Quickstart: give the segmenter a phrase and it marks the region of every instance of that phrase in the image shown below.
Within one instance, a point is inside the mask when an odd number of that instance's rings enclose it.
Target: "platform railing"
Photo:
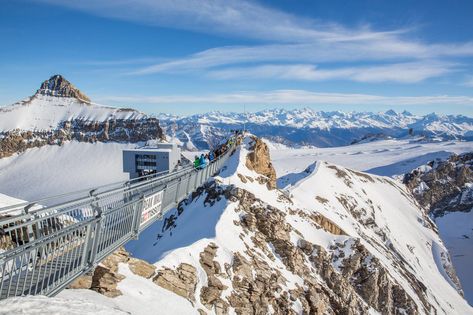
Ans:
[[[31,295],[55,295],[78,277],[93,269],[99,262],[130,240],[138,237],[139,233],[156,221],[210,178],[222,170],[224,164],[237,146],[233,144],[228,147],[226,152],[203,169],[195,170],[192,166],[171,173],[139,181],[129,182],[124,185],[97,193],[93,191],[87,196],[35,210],[29,209],[0,218],[0,299],[16,296]]]

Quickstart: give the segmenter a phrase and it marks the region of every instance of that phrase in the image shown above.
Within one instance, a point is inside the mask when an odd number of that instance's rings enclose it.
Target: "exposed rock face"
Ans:
[[[36,94],[51,96],[64,97],[70,97],[75,98],[85,103],[90,103],[90,99],[78,89],[71,84],[70,82],[60,75],[54,75],[42,83],[40,89],[37,90]]]
[[[22,152],[29,148],[40,147],[46,145],[62,145],[64,142],[73,140],[81,142],[133,142],[146,141],[156,139],[164,139],[164,135],[157,118],[149,118],[134,120],[124,120],[90,121],[76,120],[63,122],[57,129],[46,131],[28,131],[16,130],[5,132],[0,132],[0,158],[11,156],[12,154]]]
[[[337,235],[347,235],[339,226],[324,216],[320,214],[315,214],[311,215],[311,219],[312,219],[319,224],[322,228],[330,233]]]
[[[70,289],[90,289],[109,297],[115,297],[123,294],[117,287],[118,283],[125,278],[125,277],[118,272],[118,267],[119,263],[127,263],[131,271],[136,275],[147,278],[151,278],[154,274],[156,267],[142,260],[130,257],[128,252],[121,248],[106,258],[89,274],[82,276],[75,280],[72,284],[67,287]]]
[[[218,247],[214,243],[210,243],[200,254],[200,263],[207,275],[207,285],[201,289],[200,297],[202,304],[206,306],[210,311],[214,306],[216,314],[227,314],[229,304],[224,300],[221,297],[222,292],[227,289],[227,286],[223,285],[217,276],[221,276],[222,268],[218,262],[214,260],[216,253]]]
[[[258,173],[264,176],[256,179],[261,183],[265,182],[270,190],[276,188],[276,173],[272,165],[268,146],[259,138],[253,137],[252,139],[253,141],[251,150],[247,157],[246,164],[249,170],[253,170]]]
[[[204,204],[211,207],[217,199],[225,198],[231,203],[238,203],[236,210],[241,221],[234,223],[242,227],[245,234],[239,237],[243,240],[249,238],[254,245],[245,242],[246,250],[242,252],[233,252],[232,263],[222,266],[217,260],[218,246],[210,242],[200,254],[200,266],[207,275],[207,284],[202,286],[200,292],[194,292],[197,282],[182,279],[182,265],[175,270],[166,269],[158,272],[158,276],[154,280],[157,284],[193,301],[193,295],[200,296],[200,301],[206,310],[199,309],[200,313],[228,314],[231,307],[237,314],[264,314],[272,312],[279,314],[295,314],[294,302],[301,306],[303,314],[366,314],[369,306],[383,314],[396,314],[404,312],[408,314],[417,314],[430,311],[431,305],[423,298],[425,287],[410,275],[412,283],[425,303],[423,310],[419,310],[413,300],[389,273],[387,269],[362,245],[359,239],[350,238],[345,242],[334,245],[328,251],[301,238],[296,244],[290,234],[301,234],[288,223],[286,213],[263,202],[252,193],[244,189],[221,185],[217,182],[211,182],[194,194],[191,199],[179,205],[181,215],[185,209],[185,205],[205,196]],[[347,235],[336,224],[319,214],[314,218],[309,215],[303,215],[301,210],[293,209],[293,213],[305,218],[317,226],[335,235]],[[293,274],[303,279],[303,285],[287,290],[288,280],[279,269],[271,265],[276,259],[281,259],[285,267]],[[173,224],[165,229],[172,229],[178,222],[178,216],[173,219]],[[231,292],[226,294],[228,287],[224,284],[231,279]],[[274,249],[268,251],[268,246]],[[337,271],[334,264],[339,266]]]
[[[155,266],[150,264],[145,261],[138,259],[134,258],[130,258],[127,263],[128,263],[130,269],[133,273],[137,275],[148,279],[152,277],[154,275],[156,268]]]
[[[365,303],[384,314],[395,314],[404,309],[409,314],[418,314],[417,307],[407,293],[389,275],[386,269],[355,239],[352,243],[342,244],[335,246],[328,252],[319,246],[315,246],[302,239],[297,246],[290,241],[290,232],[298,233],[286,222],[284,213],[277,209],[266,205],[249,192],[239,189],[235,189],[230,192],[240,204],[240,209],[246,214],[241,217],[241,225],[254,233],[253,242],[265,252],[266,243],[272,243],[275,253],[279,256],[290,271],[304,279],[307,289],[300,288],[290,293],[295,298],[300,300],[304,306],[304,312],[308,314],[342,313],[346,314],[367,313]],[[255,290],[251,288],[245,293],[239,291],[241,305],[255,299],[250,297]],[[352,253],[349,257],[340,256],[340,247],[350,246]],[[328,289],[317,284],[317,274],[326,281]],[[261,262],[254,261],[248,264],[247,270],[255,270],[255,266],[261,266]],[[335,271],[332,262],[339,259],[342,273]],[[270,291],[275,290],[274,285],[267,284],[266,290]],[[291,303],[287,300],[285,308],[290,308]],[[242,302],[240,297],[246,295],[246,299]],[[244,260],[238,257],[237,264]],[[334,228],[334,232],[340,232],[339,228]],[[280,306],[271,305],[273,309]],[[266,250],[268,256],[273,256]],[[280,284],[286,283],[280,279]],[[241,314],[247,312],[242,309]],[[308,259],[312,264],[307,264]],[[427,303],[426,308],[431,308]]]
[[[462,211],[469,211],[473,206],[473,153],[466,153],[461,155],[452,155],[448,160],[442,161],[431,161],[426,165],[416,169],[405,175],[403,181],[412,192],[420,204],[430,212],[434,216],[442,216],[445,212]]]
[[[68,286],[68,289],[91,289],[92,285],[92,280],[93,274],[86,274],[88,275],[83,275],[78,278]]]
[[[195,289],[197,282],[197,272],[195,267],[191,265],[185,263],[181,263],[176,270],[172,270],[168,268],[163,269],[157,271],[157,275],[153,278],[153,282],[163,288],[173,292],[176,294],[185,298],[192,302],[196,301],[195,300]]]

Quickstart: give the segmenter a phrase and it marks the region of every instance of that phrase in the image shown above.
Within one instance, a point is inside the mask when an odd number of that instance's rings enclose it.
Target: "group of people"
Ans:
[[[205,154],[201,154],[201,156],[200,157],[196,155],[195,157],[194,164],[194,168],[197,169],[202,169],[204,168],[214,160],[215,160],[215,157],[212,151],[208,152],[210,153]]]
[[[212,150],[205,154],[201,154],[200,157],[196,155],[194,161],[194,168],[197,169],[202,169],[204,168],[225,153],[228,149],[230,147],[234,144],[236,137],[230,137],[230,138],[226,143],[222,144],[214,150]],[[239,133],[235,132],[235,136],[239,135]]]

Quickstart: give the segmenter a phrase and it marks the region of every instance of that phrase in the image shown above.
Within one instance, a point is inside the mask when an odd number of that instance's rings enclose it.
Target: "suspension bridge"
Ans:
[[[38,204],[51,203],[48,199],[27,204],[0,209],[0,300],[15,296],[36,295],[53,296],[65,288],[78,277],[92,270],[105,258],[130,240],[137,239],[140,233],[156,221],[210,178],[220,172],[223,166],[236,147],[235,142],[217,159],[203,169],[197,170],[190,166],[167,174],[163,174],[88,190],[85,196],[77,197],[73,194],[66,194],[55,198],[62,201],[34,210]]]

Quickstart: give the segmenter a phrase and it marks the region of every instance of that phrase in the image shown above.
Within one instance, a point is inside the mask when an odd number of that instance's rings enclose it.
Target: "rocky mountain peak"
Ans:
[[[81,101],[86,103],[90,103],[90,99],[78,89],[62,76],[57,74],[58,75],[54,75],[47,80],[42,83],[40,87],[37,91],[35,95],[43,95],[61,97],[70,97],[75,98]]]
[[[255,137],[251,137],[251,149],[247,157],[246,164],[247,168],[256,172],[263,175],[262,181],[266,182],[268,188],[272,189],[276,188],[276,182],[277,178],[275,170],[272,164],[270,156],[269,149],[266,143],[259,138]]]

